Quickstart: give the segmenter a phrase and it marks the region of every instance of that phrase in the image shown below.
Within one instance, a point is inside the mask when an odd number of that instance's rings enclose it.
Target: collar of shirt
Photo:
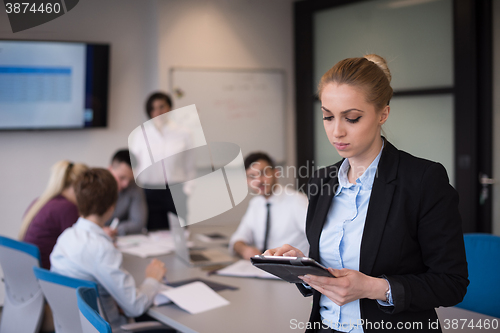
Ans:
[[[75,227],[78,229],[84,230],[104,236],[107,239],[112,242],[112,239],[104,232],[103,228],[99,226],[95,223],[82,217],[79,217],[79,218],[75,224]]]
[[[369,166],[363,173],[360,177],[356,179],[356,185],[359,185],[360,185],[362,190],[371,190],[377,170],[378,165],[385,143],[384,141],[382,147],[379,153]],[[339,185],[336,191],[335,196],[339,195],[343,189],[348,189],[355,185],[349,182],[348,177],[348,173],[350,165],[348,159],[346,158],[341,165],[338,176],[339,181]]]

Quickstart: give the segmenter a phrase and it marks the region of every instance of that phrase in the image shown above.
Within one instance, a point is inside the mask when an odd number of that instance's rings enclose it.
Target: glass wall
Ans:
[[[340,60],[349,57],[358,57],[371,53],[379,54],[387,60],[392,74],[392,86],[395,91],[409,91],[448,87],[453,87],[453,35],[452,0],[431,0],[427,1],[401,0],[377,0],[350,4],[321,11],[314,13],[314,58],[315,82],[319,82],[322,74]],[[454,125],[453,120],[454,108],[452,95],[422,95],[407,97],[394,97],[391,103],[391,114],[384,128],[388,139],[399,148],[417,156],[440,162],[447,168],[452,184],[454,180]],[[329,165],[340,159],[334,148],[328,143],[321,118],[320,102],[315,102],[315,162],[317,166]]]

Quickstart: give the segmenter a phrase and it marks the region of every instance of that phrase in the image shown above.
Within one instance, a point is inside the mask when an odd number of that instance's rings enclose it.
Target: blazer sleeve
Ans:
[[[462,301],[466,293],[469,282],[461,222],[461,218],[458,209],[458,194],[450,184],[444,167],[438,163],[433,163],[426,170],[423,175],[420,187],[420,201],[417,216],[417,235],[423,261],[427,270],[421,274],[388,275],[387,278],[391,285],[394,307],[379,306],[380,310],[389,313],[397,313],[405,311],[419,311],[442,306],[452,306]]]

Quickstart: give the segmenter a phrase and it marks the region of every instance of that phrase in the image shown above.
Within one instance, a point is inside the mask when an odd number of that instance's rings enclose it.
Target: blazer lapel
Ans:
[[[372,189],[361,243],[359,271],[370,275],[374,264],[383,234],[390,208],[396,184],[394,181],[396,179],[399,160],[398,151],[393,145],[385,141],[386,146],[382,154]]]
[[[310,237],[310,244],[314,245],[310,250],[310,257],[316,260],[319,260],[319,242],[321,233],[324,225],[326,221],[327,215],[331,205],[338,183],[338,177],[336,176],[323,184],[320,191],[324,192],[318,195],[318,199],[316,211],[314,215],[313,220]]]

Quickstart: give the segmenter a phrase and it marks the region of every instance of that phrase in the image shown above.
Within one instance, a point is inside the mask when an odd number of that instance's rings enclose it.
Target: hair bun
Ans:
[[[389,81],[390,83],[392,78],[392,77],[386,61],[384,58],[376,54],[369,54],[364,56],[364,58],[374,63],[380,68],[381,68],[384,73]]]

